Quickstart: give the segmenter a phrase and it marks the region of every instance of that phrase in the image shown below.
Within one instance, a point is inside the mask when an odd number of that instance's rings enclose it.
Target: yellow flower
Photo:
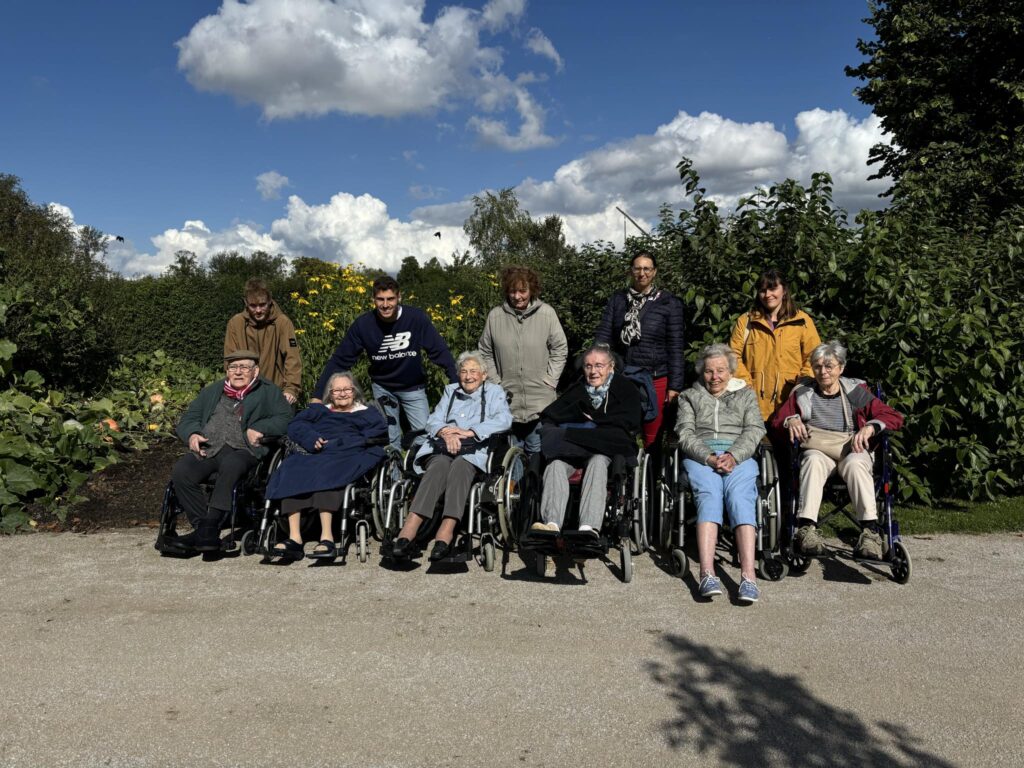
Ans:
[[[460,314],[455,316],[455,320],[457,321],[461,321],[463,318],[464,317]]]
[[[322,325],[323,329],[329,331],[335,331],[335,326],[331,320],[325,320]]]
[[[332,284],[328,282],[324,281],[326,282],[323,282],[322,287],[324,290],[331,290],[332,288]]]
[[[451,306],[456,306],[461,303],[463,296],[461,295],[451,297],[450,302]]]
[[[300,295],[298,292],[293,292],[289,295],[291,299],[294,300],[298,299]]]
[[[308,317],[314,318],[319,316],[320,314],[321,313],[314,311],[312,311],[308,313]]]
[[[311,289],[307,292],[309,296],[314,296],[318,295],[319,292],[315,289]]]
[[[310,303],[307,299],[303,298],[300,297],[296,302],[300,305],[307,305]]]
[[[296,329],[295,332],[297,336],[305,334],[306,331],[303,329]]]
[[[366,288],[363,286],[358,286],[356,290],[359,294],[363,294],[366,293]]]
[[[469,315],[471,316],[475,316],[476,314],[476,309],[474,308],[470,308],[468,312]]]

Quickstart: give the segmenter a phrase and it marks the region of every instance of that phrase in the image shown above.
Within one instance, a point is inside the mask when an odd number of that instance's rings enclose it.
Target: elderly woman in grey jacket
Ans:
[[[676,427],[686,470],[698,510],[697,535],[700,560],[699,591],[701,597],[708,598],[722,594],[721,582],[714,574],[714,556],[719,527],[723,521],[723,506],[728,509],[742,570],[738,597],[741,602],[755,602],[759,599],[754,560],[758,465],[753,457],[765,431],[756,395],[742,379],[734,377],[738,361],[735,353],[726,344],[714,344],[704,348],[697,362],[698,380],[681,395]]]

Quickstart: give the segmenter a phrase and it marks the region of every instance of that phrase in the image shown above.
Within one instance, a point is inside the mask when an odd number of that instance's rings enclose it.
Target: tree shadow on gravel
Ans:
[[[710,753],[720,765],[759,768],[766,766],[806,766],[810,768],[908,768],[915,766],[953,768],[954,764],[926,751],[922,742],[901,725],[882,721],[867,723],[856,714],[834,706],[816,697],[795,677],[752,666],[745,653],[703,646],[678,635],[667,635],[662,639],[673,655],[675,665],[649,661],[646,669],[655,681],[666,688],[676,707],[677,717],[662,724],[666,739],[673,749],[691,748],[702,754]]]

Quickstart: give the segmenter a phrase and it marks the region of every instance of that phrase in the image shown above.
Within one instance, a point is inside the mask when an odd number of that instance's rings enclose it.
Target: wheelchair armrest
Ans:
[[[422,429],[403,433],[401,440],[401,445],[403,449],[408,450],[417,442],[427,434],[425,430]]]
[[[371,438],[366,439],[365,444],[368,447],[383,446],[388,445],[390,441],[387,435]]]

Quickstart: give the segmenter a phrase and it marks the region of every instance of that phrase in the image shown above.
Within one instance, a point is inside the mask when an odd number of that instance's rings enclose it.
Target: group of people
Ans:
[[[682,301],[658,285],[656,257],[642,252],[631,259],[628,286],[609,297],[591,345],[580,358],[581,373],[560,396],[557,391],[568,359],[568,344],[555,310],[541,299],[540,277],[530,267],[508,266],[501,274],[502,304],[489,313],[477,348],[454,357],[424,311],[402,304],[398,281],[383,275],[372,284],[374,309],[357,318],[326,365],[307,408],[292,419],[292,408],[301,395],[301,361],[292,323],[276,306],[266,285],[255,279],[245,285],[245,310],[230,320],[225,337],[225,380],[208,386],[190,406],[177,431],[190,450],[174,467],[173,480],[181,504],[196,530],[174,542],[184,550],[217,550],[220,525],[230,505],[230,488],[265,453],[264,437],[287,435],[296,447],[266,488],[289,518],[289,537],[275,546],[280,557],[303,557],[299,515],[319,511],[322,537],[310,557],[335,557],[331,518],[340,505],[339,490],[383,459],[383,444],[401,445],[403,417],[410,430],[425,433],[413,462],[422,478],[390,555],[397,560],[414,556],[417,533],[445,497],[429,556],[433,561],[447,557],[475,475],[485,469],[487,439],[494,433],[510,431],[528,454],[541,454],[546,461],[537,531],[559,532],[565,524],[569,475],[583,468],[579,531],[597,538],[602,523],[608,467],[614,455],[635,459],[638,434],[647,450],[658,451],[673,423],[698,510],[699,593],[708,599],[723,592],[714,570],[714,551],[725,510],[733,529],[741,568],[739,600],[755,602],[759,595],[754,568],[757,447],[767,433],[783,456],[794,439],[802,443],[795,547],[807,556],[822,555],[824,544],[815,524],[824,481],[835,468],[847,483],[863,529],[855,551],[862,557],[882,557],[868,448],[879,432],[900,427],[902,416],[873,396],[862,382],[842,376],[847,352],[837,341],[822,344],[812,319],[796,307],[784,276],[772,269],[760,276],[752,309],[737,318],[729,344],[711,344],[700,353],[694,384],[684,390],[684,323]],[[431,413],[425,389],[424,353],[451,381]],[[367,404],[350,370],[363,353],[368,356],[372,394],[378,408]],[[206,500],[198,484],[217,472],[211,497]]]

